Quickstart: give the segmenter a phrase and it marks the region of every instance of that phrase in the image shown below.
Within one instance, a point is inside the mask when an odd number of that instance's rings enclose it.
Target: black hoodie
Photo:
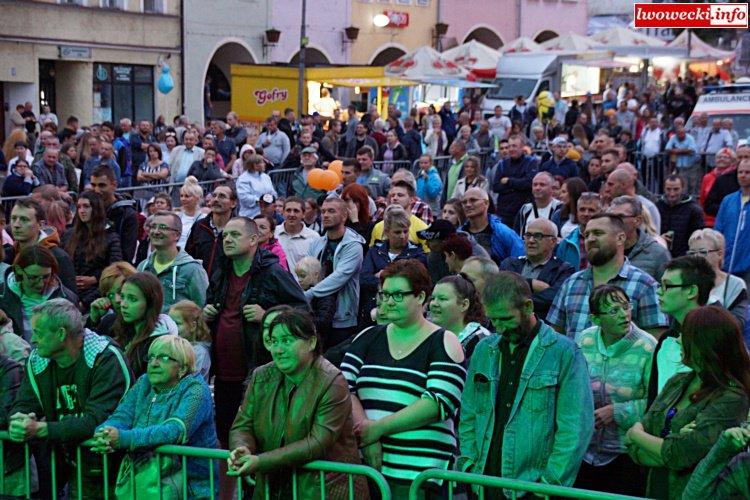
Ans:
[[[138,224],[137,213],[135,207],[136,201],[119,195],[115,195],[116,201],[107,208],[107,217],[120,239],[123,260],[131,264],[135,255],[138,233]]]
[[[669,231],[675,231],[670,248],[671,254],[673,258],[685,255],[689,247],[688,242],[691,235],[694,231],[705,227],[703,211],[699,205],[689,196],[685,195],[679,202],[674,205],[668,204],[664,196],[660,197],[656,204],[661,216],[661,224],[660,233],[663,234]]]

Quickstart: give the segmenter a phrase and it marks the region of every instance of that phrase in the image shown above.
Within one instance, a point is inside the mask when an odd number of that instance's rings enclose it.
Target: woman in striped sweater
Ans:
[[[389,264],[380,274],[381,289],[379,296],[390,324],[375,327],[356,338],[345,356],[341,367],[352,394],[352,408],[355,424],[355,433],[359,439],[367,463],[381,471],[389,482],[394,498],[406,498],[412,480],[422,471],[431,468],[449,468],[456,446],[453,418],[459,405],[465,377],[464,357],[461,345],[456,336],[425,319],[422,307],[431,290],[431,282],[426,268],[418,260],[404,259]],[[441,484],[429,483],[428,489],[440,490]]]

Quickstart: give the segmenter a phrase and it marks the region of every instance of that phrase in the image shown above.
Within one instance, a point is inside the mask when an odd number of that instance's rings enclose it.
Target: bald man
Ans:
[[[534,305],[534,312],[545,317],[557,293],[565,280],[576,271],[571,265],[559,259],[553,255],[557,241],[557,226],[549,220],[540,218],[529,222],[523,236],[526,255],[518,257],[509,257],[502,261],[499,267],[502,270],[511,271],[519,274],[526,279],[532,291],[532,298]]]
[[[641,201],[643,208],[647,210],[654,228],[658,231],[661,226],[661,217],[657,207],[651,200],[637,193],[636,188],[636,178],[634,178],[631,168],[635,169],[631,164],[623,163],[618,166],[607,178],[602,190],[602,196],[604,203],[608,206],[614,198],[621,196],[635,196]]]

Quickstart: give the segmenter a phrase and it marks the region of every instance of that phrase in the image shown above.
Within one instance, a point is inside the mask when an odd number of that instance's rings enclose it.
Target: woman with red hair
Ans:
[[[369,195],[367,189],[359,184],[354,183],[347,186],[343,189],[341,197],[346,202],[348,209],[348,220],[346,225],[358,233],[364,238],[366,242],[370,241],[372,230],[374,225],[371,220]]]

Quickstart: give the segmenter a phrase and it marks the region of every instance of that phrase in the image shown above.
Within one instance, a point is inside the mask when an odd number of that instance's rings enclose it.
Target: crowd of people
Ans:
[[[27,116],[5,143],[0,291],[0,422],[12,441],[3,448],[5,493],[22,494],[26,482],[22,442],[30,445],[31,488],[41,498],[78,491],[93,499],[103,492],[102,454],[109,457],[108,486],[119,497],[156,493],[194,498],[231,495],[238,482],[231,476],[253,476],[256,495],[313,498],[320,490],[318,472],[299,470],[293,486],[288,471],[316,459],[372,466],[383,474],[395,498],[404,498],[419,472],[439,468],[653,498],[728,498],[747,494],[750,393],[750,361],[745,341],[750,273],[750,231],[744,223],[750,197],[750,145],[726,121],[710,124],[699,114],[685,127],[702,81],[673,82],[665,91],[628,85],[605,91],[602,103],[557,100],[553,117],[543,117],[520,97],[507,114],[499,107],[485,119],[470,95],[456,114],[449,103],[404,117],[392,106],[383,120],[373,108],[360,117],[353,106],[329,120],[317,115],[296,117],[292,110],[275,113],[259,129],[241,124],[234,112],[203,127],[177,116],[173,123],[122,120],[81,127],[73,116],[62,129],[52,111]],[[162,457],[160,484],[153,473],[155,448],[165,443],[231,450],[226,464],[187,458],[184,486],[180,459]],[[373,484],[333,473],[324,475],[327,496],[378,497]],[[340,159],[340,186],[328,192],[309,185],[310,172]],[[433,479],[423,487],[423,498],[443,498],[447,484]],[[658,166],[658,194],[644,185],[644,170]],[[279,182],[275,169],[295,168],[291,182]],[[489,488],[485,498],[506,498],[511,492]]]

